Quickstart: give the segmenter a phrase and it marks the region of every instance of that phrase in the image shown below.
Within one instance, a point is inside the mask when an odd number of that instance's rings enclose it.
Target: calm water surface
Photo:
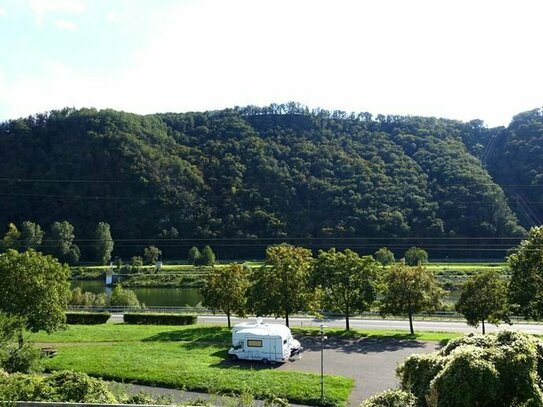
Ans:
[[[197,288],[167,288],[160,287],[156,288],[131,288],[136,294],[140,302],[148,306],[179,306],[192,307],[200,305],[203,298],[200,294]],[[92,292],[96,294],[104,292],[106,289],[104,281],[90,281],[72,280],[72,288],[80,287],[84,291]]]

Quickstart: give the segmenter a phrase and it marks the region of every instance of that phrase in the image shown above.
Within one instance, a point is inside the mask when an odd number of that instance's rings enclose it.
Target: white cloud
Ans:
[[[29,0],[29,4],[31,8],[36,15],[40,17],[48,13],[53,12],[60,12],[72,14],[80,14],[84,12],[86,8],[86,3],[82,0]]]
[[[116,13],[114,12],[110,12],[106,14],[105,20],[110,23],[115,24],[119,24],[123,21],[121,17]]]
[[[57,19],[55,22],[55,26],[57,29],[71,31],[76,31],[77,27],[75,23],[74,22],[62,19]]]
[[[9,101],[8,118],[66,106],[82,106],[108,107],[141,113],[214,109],[236,105],[257,104],[295,100],[313,107],[390,114],[430,115],[466,120],[481,118],[491,125],[506,124],[515,113],[543,105],[543,58],[535,51],[543,34],[543,27],[538,20],[543,7],[532,3],[451,1],[437,2],[428,0],[372,2],[348,1],[330,3],[317,0],[259,2],[234,0],[228,2],[203,0],[196,2],[185,2],[142,24],[142,32],[148,33],[125,70],[112,66],[107,76],[80,73],[63,64],[50,64],[39,76],[8,83],[4,78],[4,105]],[[108,21],[119,23],[121,30],[132,21],[111,13],[105,15]],[[51,3],[67,6],[65,2],[45,2],[50,5],[40,10],[53,10]],[[85,3],[81,3],[73,12],[83,12]]]
[[[1,8],[0,9],[0,17],[5,17],[7,14],[5,10]]]

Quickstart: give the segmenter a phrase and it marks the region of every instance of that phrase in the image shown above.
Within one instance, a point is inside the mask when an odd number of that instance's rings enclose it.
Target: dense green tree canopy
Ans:
[[[226,267],[217,267],[212,269],[207,276],[204,286],[201,290],[204,299],[203,306],[210,308],[214,311],[219,310],[223,312],[227,315],[228,329],[231,326],[230,317],[233,313],[243,318],[246,312],[247,294],[250,286],[249,273],[242,265],[233,263]]]
[[[42,229],[40,225],[33,222],[27,221],[23,221],[21,228],[21,237],[20,235],[21,244],[20,245],[23,250],[33,249],[37,249],[42,243],[45,233]]]
[[[444,119],[343,113],[309,109],[294,103],[261,108],[252,106],[210,112],[140,116],[111,110],[67,109],[0,123],[0,173],[6,196],[0,218],[0,224],[17,223],[31,219],[47,228],[60,219],[68,219],[81,239],[91,239],[97,222],[102,220],[111,225],[111,232],[117,239],[141,239],[139,251],[150,245],[160,245],[152,239],[167,239],[164,249],[176,253],[188,251],[193,242],[181,247],[183,239],[245,239],[231,252],[249,252],[247,241],[273,237],[277,243],[288,238],[409,237],[469,237],[520,236],[523,232],[509,206],[504,193],[481,164],[480,158],[492,139],[506,133],[511,140],[530,140],[525,149],[534,160],[540,115],[517,116],[509,130],[487,129],[478,121],[466,123]],[[134,244],[119,244],[115,248],[120,252],[133,250]],[[535,175],[525,182],[538,183]],[[518,154],[513,165],[522,165]],[[259,245],[258,254],[262,255],[264,245]]]
[[[509,287],[510,301],[516,312],[528,318],[532,318],[538,320],[543,318],[543,226],[531,228],[527,237],[520,245],[513,254],[508,257],[508,263],[512,274]]]
[[[382,247],[375,252],[374,255],[375,260],[380,263],[383,267],[391,264],[394,263],[395,259],[394,253],[386,247]]]
[[[411,334],[414,334],[412,319],[415,313],[424,312],[433,312],[438,306],[444,294],[444,290],[439,285],[432,272],[421,266],[410,267],[402,263],[398,263],[386,271],[384,278],[384,290],[381,300],[380,311],[382,315],[407,315],[409,319],[410,330]]]
[[[111,258],[114,246],[114,242],[111,235],[110,228],[110,224],[103,222],[99,222],[96,228],[95,235],[95,248],[98,261],[102,264],[107,264]]]
[[[428,261],[428,253],[424,249],[416,247],[411,247],[406,251],[404,255],[405,263],[410,266],[425,265]]]
[[[310,277],[312,261],[311,251],[305,248],[282,244],[268,247],[266,251],[266,260],[264,265],[253,273],[253,284],[251,288],[251,303],[257,315],[272,315],[285,318],[287,327],[289,324],[289,316],[296,311],[307,310],[314,302],[313,290],[310,284]]]
[[[328,251],[320,251],[313,265],[312,277],[313,283],[319,285],[323,291],[325,309],[340,312],[346,317],[346,330],[350,330],[349,318],[353,313],[367,311],[376,299],[379,267],[376,261],[370,256],[360,256],[356,253],[348,249],[343,252],[332,249]]]
[[[24,318],[27,328],[33,331],[43,330],[50,332],[63,328],[65,321],[64,313],[71,296],[69,281],[70,273],[68,267],[59,263],[55,258],[43,255],[32,250],[21,253],[9,249],[6,253],[0,254],[0,312],[12,315],[17,315]]]
[[[482,323],[482,331],[485,335],[485,320],[497,325],[502,321],[508,321],[508,289],[507,284],[498,272],[490,270],[481,273],[469,278],[462,287],[460,297],[455,306],[457,311],[464,315],[469,325],[477,327]]]

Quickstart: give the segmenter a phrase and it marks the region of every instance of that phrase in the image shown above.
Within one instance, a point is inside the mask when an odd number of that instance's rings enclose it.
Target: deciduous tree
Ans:
[[[510,301],[516,311],[528,318],[539,320],[543,318],[543,226],[532,228],[529,232],[526,239],[522,241],[514,253],[507,258],[512,275],[509,287]]]
[[[75,238],[74,231],[74,227],[67,221],[60,222],[54,222],[51,227],[50,240],[50,247],[52,248],[52,252],[59,260],[68,262],[73,264],[79,260],[80,254],[80,250],[73,242]]]
[[[240,317],[245,317],[247,298],[247,292],[250,286],[249,273],[241,264],[231,264],[227,267],[217,267],[210,271],[206,278],[205,284],[200,291],[204,298],[203,305],[210,308],[214,311],[219,310],[223,312],[227,315],[228,327],[231,328],[230,318],[233,313]]]
[[[21,248],[25,250],[38,248],[42,244],[43,238],[45,234],[40,225],[36,223],[29,221],[23,221],[21,228],[21,238],[20,236],[21,244]]]
[[[26,327],[32,331],[44,330],[50,332],[63,328],[65,323],[65,317],[64,313],[71,296],[69,280],[70,272],[68,267],[59,263],[57,259],[31,250],[21,253],[14,250],[10,250],[0,255],[0,311],[12,315],[17,315],[24,318]]]
[[[440,287],[432,273],[421,266],[410,267],[405,264],[401,263],[393,266],[385,273],[383,297],[381,301],[380,311],[383,316],[388,315],[407,315],[409,319],[410,331],[414,335],[413,322],[413,314],[420,312],[432,312],[439,306],[441,298],[446,294]]]
[[[428,261],[428,253],[424,249],[416,247],[412,247],[408,249],[404,255],[405,263],[410,266],[414,266],[426,264]]]
[[[462,287],[459,299],[455,307],[458,312],[464,315],[469,325],[476,327],[482,324],[482,333],[485,334],[485,320],[497,325],[502,321],[509,321],[508,316],[508,293],[507,284],[496,271],[491,270],[483,272],[468,279]]]
[[[376,261],[369,256],[362,257],[347,248],[343,253],[332,249],[328,251],[320,251],[313,267],[312,278],[313,283],[318,285],[322,288],[325,309],[341,312],[346,320],[346,330],[350,330],[349,318],[353,313],[367,311],[376,298],[377,280],[379,267]]]
[[[253,284],[251,294],[251,304],[258,316],[272,314],[277,317],[284,317],[288,327],[290,313],[311,308],[314,300],[314,292],[310,286],[310,274],[312,262],[312,255],[309,249],[283,244],[268,247],[266,251],[266,261],[262,267],[253,272]]]
[[[200,252],[197,247],[195,247],[193,246],[189,251],[188,253],[187,260],[189,264],[195,265],[199,263],[199,260],[201,256]]]
[[[95,233],[95,247],[97,259],[101,264],[107,264],[111,258],[114,246],[114,242],[112,238],[109,224],[104,222],[99,222],[96,228]]]
[[[211,266],[215,264],[216,258],[216,257],[213,251],[210,246],[205,246],[201,253],[201,255],[199,259],[199,264],[206,266]]]
[[[374,257],[376,261],[380,263],[383,267],[392,264],[395,260],[394,253],[387,248],[383,247],[381,248],[375,252]]]
[[[149,264],[154,265],[160,258],[162,254],[161,250],[154,246],[149,246],[144,249],[144,259],[146,264]]]
[[[18,229],[14,223],[9,223],[8,228],[8,230],[4,236],[2,242],[2,246],[4,250],[12,249],[16,249],[18,246],[19,241],[21,234]]]

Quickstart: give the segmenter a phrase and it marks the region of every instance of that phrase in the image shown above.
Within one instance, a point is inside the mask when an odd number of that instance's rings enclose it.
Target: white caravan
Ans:
[[[273,362],[284,362],[304,351],[298,340],[294,339],[289,328],[283,325],[271,324],[264,323],[259,318],[256,323],[252,322],[242,323],[234,326],[232,333],[232,346],[228,353],[232,360],[258,360],[264,363]]]

